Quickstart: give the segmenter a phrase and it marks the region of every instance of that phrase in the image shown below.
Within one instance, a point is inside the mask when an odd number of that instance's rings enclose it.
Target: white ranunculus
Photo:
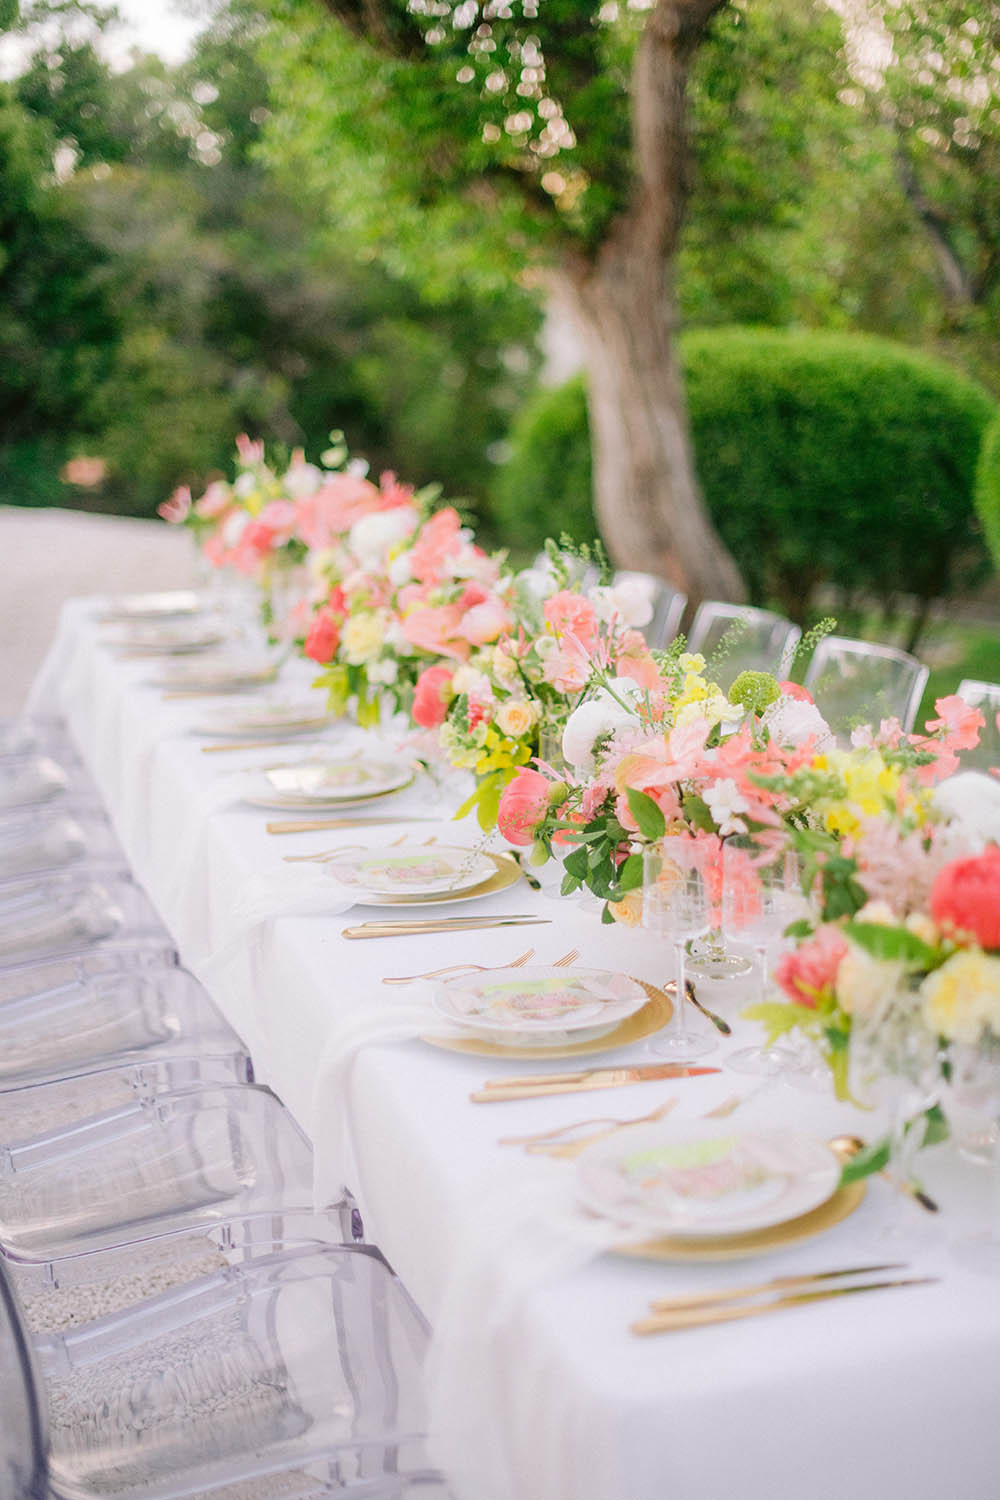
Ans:
[[[815,704],[790,696],[783,695],[768,706],[762,717],[762,722],[768,729],[773,739],[786,746],[797,746],[814,736],[818,750],[832,749],[835,745],[835,737]]]
[[[627,710],[617,698],[630,705],[637,705],[641,698],[641,690],[631,679],[617,678],[612,681],[611,686],[616,696],[602,689],[575,709],[570,715],[563,732],[562,751],[567,762],[580,774],[590,773],[594,768],[594,747],[598,741],[616,729],[634,726],[636,722],[635,712]]]
[[[653,618],[652,584],[641,579],[624,579],[610,586],[599,586],[590,590],[588,596],[599,619],[606,623],[614,622],[629,628],[641,628]]]
[[[358,520],[351,528],[349,536],[349,546],[364,571],[373,571],[381,566],[388,551],[397,542],[401,541],[413,531],[418,519],[416,511],[411,506],[402,506],[387,510],[374,512]]]
[[[959,825],[974,852],[980,852],[987,843],[1000,842],[1000,780],[987,773],[972,770],[958,772],[934,788],[933,797],[936,806]]]

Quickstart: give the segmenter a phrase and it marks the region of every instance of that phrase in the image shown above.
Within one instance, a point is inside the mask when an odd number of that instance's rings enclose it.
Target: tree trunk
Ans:
[[[685,92],[691,62],[710,19],[725,0],[656,0],[637,48],[631,84],[636,177],[629,210],[615,223],[592,259],[565,266],[562,285],[576,311],[587,354],[596,511],[610,554],[619,566],[662,573],[696,604],[705,598],[742,599],[745,594],[739,571],[710,523],[695,476],[682,380],[674,351],[675,307],[672,292],[672,265],[688,192],[689,161]]]
[[[611,558],[620,567],[656,573],[668,579],[696,605],[704,599],[743,599],[744,591],[739,572],[710,522],[695,477],[682,381],[673,347],[673,317],[663,282],[665,264],[644,265],[629,245],[607,246],[587,274],[564,279],[563,292],[576,313],[586,353],[588,400],[593,458],[595,511]]]

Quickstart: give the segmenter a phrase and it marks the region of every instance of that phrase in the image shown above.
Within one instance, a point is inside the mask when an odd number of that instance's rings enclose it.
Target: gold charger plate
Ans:
[[[662,1237],[614,1247],[616,1253],[636,1258],[695,1262],[736,1260],[775,1251],[823,1233],[850,1215],[860,1204],[866,1194],[866,1182],[862,1180],[837,1188],[825,1202],[806,1213],[780,1223],[744,1233],[698,1237]]]
[[[465,1038],[424,1035],[421,1040],[438,1047],[477,1056],[523,1059],[565,1058],[602,1052],[623,1047],[651,1035],[666,1025],[674,1011],[672,1001],[663,991],[641,980],[637,980],[649,997],[648,1003],[599,1037],[573,1044],[564,1043],[551,1046],[508,1046],[477,1038]]]
[[[457,892],[442,892],[425,895],[395,895],[372,893],[359,897],[356,904],[360,906],[426,906],[467,901],[481,898],[507,889],[521,877],[522,872],[516,862],[507,855],[490,853],[486,856],[496,865],[495,873],[476,885]]]

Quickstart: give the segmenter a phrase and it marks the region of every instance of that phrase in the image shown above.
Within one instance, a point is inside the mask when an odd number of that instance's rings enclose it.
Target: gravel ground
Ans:
[[[191,587],[194,582],[194,555],[190,537],[159,522],[54,509],[0,507],[0,719],[18,714],[52,635],[62,601],[76,594],[117,593]]]

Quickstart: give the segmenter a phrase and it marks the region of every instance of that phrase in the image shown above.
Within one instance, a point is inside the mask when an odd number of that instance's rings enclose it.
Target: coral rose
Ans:
[[[550,780],[540,772],[524,768],[520,770],[501,795],[497,818],[498,831],[514,845],[527,846],[533,843],[536,829],[543,819],[549,807]]]
[[[452,694],[452,671],[445,666],[439,665],[428,668],[421,673],[417,680],[411,714],[416,724],[422,728],[429,729],[438,727],[446,717],[448,702]]]
[[[940,871],[932,887],[930,904],[933,917],[941,928],[948,931],[971,935],[985,950],[1000,950],[1000,848],[991,845],[983,854],[954,861]]]
[[[339,643],[339,627],[329,606],[324,606],[315,615],[308,631],[303,648],[306,656],[320,664],[325,664],[331,661]]]

